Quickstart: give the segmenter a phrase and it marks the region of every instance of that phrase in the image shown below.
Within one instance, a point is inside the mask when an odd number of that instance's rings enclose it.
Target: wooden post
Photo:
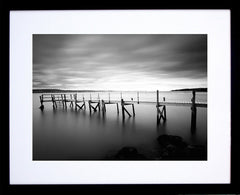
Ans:
[[[156,105],[158,108],[159,104],[159,91],[157,89],[157,103]]]
[[[160,118],[159,113],[160,113],[159,102],[159,92],[157,89],[157,95],[156,93],[157,97],[156,105],[157,111],[157,124],[161,123],[160,122]]]
[[[86,109],[85,99],[83,95],[83,104],[85,111]]]
[[[70,107],[74,107],[73,106],[72,98],[73,100],[72,95],[73,94],[70,94]]]
[[[109,96],[109,103],[110,101],[110,93],[108,94]]]
[[[164,121],[166,120],[166,105],[164,105],[164,108],[163,108],[165,120]],[[163,102],[165,102],[165,97],[163,97]]]
[[[122,111],[122,115],[124,119],[125,117],[125,111],[129,116],[130,118],[131,116],[131,115],[125,107],[125,105],[131,105],[129,104],[125,104],[123,99],[121,99]]]
[[[164,105],[163,110],[164,118],[163,118],[165,122],[166,120],[166,105]]]
[[[55,104],[54,95],[51,94],[52,101],[53,105],[53,109],[55,109]]]
[[[133,116],[135,116],[135,113],[134,104],[132,104]]]
[[[91,100],[88,101],[89,105],[89,109],[91,115]]]
[[[139,105],[139,92],[137,92],[137,98],[138,102],[137,102]]]
[[[54,95],[55,105],[57,109],[57,102]]]
[[[98,102],[98,109],[100,113],[100,99]]]
[[[43,100],[43,95],[41,95],[40,97],[39,95],[41,106],[39,107],[42,111],[44,109]]]
[[[65,107],[67,108],[66,95],[65,93],[64,95],[64,99]]]
[[[77,94],[74,94],[75,107],[75,110],[77,110]]]
[[[191,100],[192,104],[192,106],[195,106],[196,92],[194,91],[192,91],[192,94],[193,96]]]
[[[159,125],[162,118],[165,123],[166,119],[166,105],[160,105],[159,100],[159,92],[157,89],[157,101],[156,105],[157,109],[157,125],[158,123]],[[165,97],[163,97],[163,101],[165,101]],[[162,106],[162,111],[161,109]]]
[[[102,101],[102,111],[105,112],[106,112],[105,103],[103,99]]]
[[[121,100],[121,104],[122,110],[122,116],[124,120],[125,117],[124,106],[124,102],[122,98]]]
[[[196,96],[195,91],[192,91],[192,94],[193,96],[191,100],[192,101],[191,112],[191,131],[194,133],[196,129],[196,117],[197,111],[195,101],[196,98],[194,97]]]
[[[61,96],[63,106],[64,108],[64,98],[62,93]]]

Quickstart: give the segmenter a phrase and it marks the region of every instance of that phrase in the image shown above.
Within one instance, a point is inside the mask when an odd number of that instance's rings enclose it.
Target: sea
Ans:
[[[172,135],[181,137],[187,143],[191,145],[201,145],[207,147],[207,107],[197,107],[196,122],[196,129],[192,132],[191,125],[191,106],[174,105],[166,105],[166,121],[161,121],[157,124],[156,92],[133,92],[121,91],[108,92],[96,91],[94,92],[85,92],[77,93],[78,100],[86,100],[86,109],[75,109],[75,106],[71,107],[69,102],[66,109],[61,102],[57,103],[57,108],[53,110],[53,106],[51,102],[44,102],[44,109],[40,110],[40,99],[41,93],[33,93],[33,160],[107,160],[114,156],[124,147],[131,147],[137,149],[138,153],[142,154],[148,158],[146,159],[161,160],[158,156],[159,144],[157,138],[162,135]],[[191,103],[192,92],[188,91],[172,91],[170,92],[159,92],[159,101],[165,100],[167,102]],[[118,114],[116,104],[106,104],[106,112],[99,111],[93,112],[89,112],[88,100],[100,100],[107,101],[119,101],[119,112]],[[135,117],[131,105],[125,107],[132,116],[130,117],[126,114],[123,119],[120,103],[121,98],[127,102],[134,102]],[[207,103],[207,92],[196,92],[196,103]]]

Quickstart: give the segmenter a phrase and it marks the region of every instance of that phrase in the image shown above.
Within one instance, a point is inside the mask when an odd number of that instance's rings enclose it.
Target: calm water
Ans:
[[[60,103],[57,109],[52,109],[52,103],[44,103],[45,108],[42,112],[39,108],[40,104],[39,99],[40,94],[33,94],[33,160],[100,160],[115,154],[124,146],[131,146],[136,147],[139,152],[150,158],[154,157],[156,149],[159,146],[157,142],[157,137],[162,134],[177,135],[182,137],[187,143],[195,145],[206,145],[207,141],[207,108],[197,108],[197,127],[195,133],[191,133],[191,111],[190,107],[180,106],[166,106],[167,117],[167,121],[157,126],[156,104],[143,103],[135,104],[135,108],[136,116],[128,118],[127,114],[125,120],[122,119],[121,109],[118,115],[116,105],[106,105],[107,111],[104,116],[102,112],[94,112],[90,113],[87,106],[86,110],[81,110],[75,111],[75,109],[69,107],[64,110]],[[161,92],[160,97],[165,97],[167,101],[171,101],[190,102],[192,95],[188,92]],[[156,93],[149,93],[140,93],[139,97],[141,101],[156,101]],[[99,95],[101,99],[109,100],[109,93],[91,93],[91,98],[96,100]],[[122,96],[124,100],[137,99],[137,93],[131,93],[123,92]],[[197,93],[196,98],[196,102],[207,102],[207,93]],[[110,94],[110,99],[119,100],[121,96],[120,92],[115,92]],[[78,98],[90,99],[90,94],[86,93],[82,94],[78,92]],[[132,112],[131,107],[127,107],[130,113]]]

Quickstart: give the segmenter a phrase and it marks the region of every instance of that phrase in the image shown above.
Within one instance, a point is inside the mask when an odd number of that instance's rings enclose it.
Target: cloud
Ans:
[[[207,72],[207,35],[33,35],[33,87],[37,88],[42,87],[54,86],[67,87],[71,86],[82,88],[88,84],[86,83],[99,84],[101,81],[102,86],[106,86],[111,87],[112,78],[115,78],[114,82],[118,82],[120,84],[124,82],[135,83],[136,79],[149,81],[154,78],[156,85],[164,80],[173,79],[177,82],[182,79],[186,79],[198,81],[199,85],[206,82]]]

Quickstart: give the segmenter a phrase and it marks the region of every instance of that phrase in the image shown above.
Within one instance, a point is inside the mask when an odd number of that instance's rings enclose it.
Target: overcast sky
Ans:
[[[33,88],[77,89],[82,90],[168,90],[181,88],[202,87],[207,87],[207,35],[33,35]]]

